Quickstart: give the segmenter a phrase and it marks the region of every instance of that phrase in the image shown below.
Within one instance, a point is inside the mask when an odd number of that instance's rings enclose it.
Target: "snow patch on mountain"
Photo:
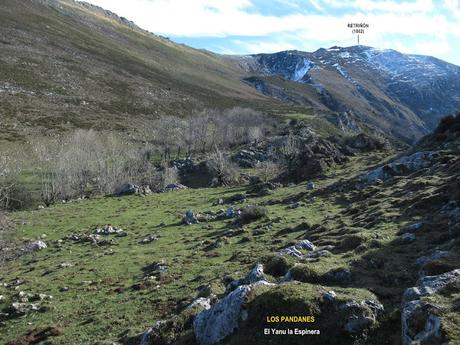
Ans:
[[[337,63],[336,63],[333,65],[339,73],[342,76],[346,79],[352,82],[352,83],[356,83],[356,82],[348,73],[342,66]]]
[[[303,58],[303,60],[297,65],[295,70],[291,78],[291,80],[296,81],[298,82],[302,80],[309,71],[315,65],[311,61],[305,58]]]

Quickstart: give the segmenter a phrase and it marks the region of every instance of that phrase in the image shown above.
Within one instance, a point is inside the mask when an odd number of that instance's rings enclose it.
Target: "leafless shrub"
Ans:
[[[207,162],[208,169],[210,170],[217,182],[216,184],[219,185],[229,186],[238,184],[240,181],[240,175],[239,168],[226,157],[224,153],[216,147],[214,151],[210,156]]]
[[[152,179],[149,184],[150,188],[155,191],[161,191],[165,189],[165,187],[171,184],[179,182],[179,175],[177,169],[174,167],[168,167],[167,163],[162,165],[161,169],[156,169],[152,175]]]
[[[290,134],[282,141],[280,149],[280,160],[284,166],[287,171],[289,171],[292,169],[293,163],[301,152],[300,144],[299,139],[295,136]]]
[[[256,164],[256,168],[258,172],[258,175],[264,183],[274,179],[275,178],[280,174],[281,170],[280,165],[272,161],[262,161],[264,162],[259,162]]]

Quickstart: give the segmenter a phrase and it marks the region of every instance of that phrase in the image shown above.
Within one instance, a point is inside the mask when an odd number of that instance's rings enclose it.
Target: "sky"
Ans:
[[[431,55],[455,64],[460,65],[460,0],[302,0],[85,0],[91,3],[102,7],[135,22],[140,27],[156,34],[168,37],[173,41],[223,54],[240,54],[269,53],[286,50],[314,51],[322,47],[340,46],[344,47],[357,44],[357,37],[347,25],[349,23],[366,23],[370,25],[360,37],[359,43],[381,49],[394,49],[404,53]]]

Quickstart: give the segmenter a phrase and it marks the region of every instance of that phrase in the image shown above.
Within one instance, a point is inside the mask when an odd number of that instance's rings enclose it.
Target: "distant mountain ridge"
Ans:
[[[324,105],[331,110],[341,112],[350,112],[378,127],[391,130],[394,134],[407,138],[408,129],[417,135],[426,133],[433,129],[443,116],[460,108],[460,67],[448,63],[433,57],[400,53],[394,50],[381,50],[365,46],[323,48],[311,53],[296,51],[285,51],[273,54],[259,54],[242,57],[242,65],[252,76],[246,80],[262,93],[296,103]],[[306,85],[300,92],[294,88],[283,86],[281,91],[279,84],[272,76],[280,76],[287,80]]]
[[[142,125],[145,121],[163,114],[186,116],[204,108],[250,107],[274,114],[299,113],[315,114],[346,130],[372,129],[405,141],[412,141],[434,128],[441,117],[460,108],[460,68],[432,57],[402,54],[392,50],[380,50],[366,46],[334,47],[313,52],[287,51],[277,53],[240,56],[222,55],[181,45],[137,27],[133,22],[96,6],[72,0],[3,0],[0,5],[0,133],[12,133],[19,137],[30,130],[41,131],[96,127],[102,129],[124,130]]]

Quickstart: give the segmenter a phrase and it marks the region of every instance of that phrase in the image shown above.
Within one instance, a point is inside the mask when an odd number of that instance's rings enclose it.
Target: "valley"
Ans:
[[[0,3],[0,343],[10,345],[52,344],[113,345],[176,345],[252,344],[431,345],[460,344],[460,68],[436,58],[364,46],[320,48],[312,53],[292,50],[268,54],[224,55],[189,47],[141,29],[129,20],[94,5],[72,0],[5,0]]]

